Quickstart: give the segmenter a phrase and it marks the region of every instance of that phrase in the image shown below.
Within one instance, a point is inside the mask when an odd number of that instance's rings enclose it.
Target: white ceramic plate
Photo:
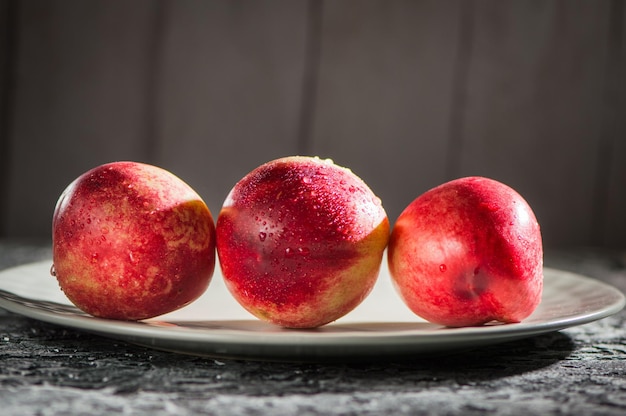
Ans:
[[[208,290],[200,299],[180,310],[157,318],[139,322],[124,322],[95,318],[82,313],[68,301],[49,272],[51,260],[21,266],[0,272],[0,307],[31,318],[167,351],[226,358],[284,360],[321,360],[374,359],[445,352],[518,339],[591,322],[615,314],[625,306],[625,297],[620,291],[597,280],[558,270],[546,268],[542,302],[535,312],[522,323],[485,325],[480,327],[448,328],[428,323],[414,315],[402,302],[391,285],[388,270],[383,266],[376,286],[368,298],[351,313],[331,324],[315,330],[295,330],[283,329],[258,321],[235,302],[225,287],[218,267]]]

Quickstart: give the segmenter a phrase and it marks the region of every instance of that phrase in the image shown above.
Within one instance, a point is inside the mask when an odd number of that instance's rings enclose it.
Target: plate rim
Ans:
[[[182,326],[159,326],[193,321],[161,321],[157,318],[140,322],[116,321],[92,317],[71,306],[53,302],[46,303],[71,309],[68,314],[40,307],[27,306],[29,302],[42,302],[36,299],[26,298],[0,288],[0,307],[28,318],[125,341],[151,348],[195,355],[249,359],[296,360],[373,356],[406,353],[428,353],[433,345],[442,351],[460,348],[464,345],[475,346],[509,341],[539,335],[593,322],[618,313],[626,306],[626,296],[618,289],[603,281],[577,273],[544,266],[544,274],[584,280],[613,295],[615,299],[612,303],[586,312],[539,323],[526,322],[457,328],[448,328],[435,325],[439,331],[414,329],[388,330],[380,332],[361,330],[318,332],[314,330],[281,329],[267,323],[272,332],[256,331],[252,333],[242,329],[216,328],[202,328],[198,329]],[[49,265],[49,259],[16,266],[0,271],[0,277],[18,272],[22,268]],[[337,323],[334,327],[351,327],[355,323]],[[419,320],[416,325],[433,325]],[[199,320],[196,322],[215,322],[219,321]],[[252,317],[248,321],[259,321]]]

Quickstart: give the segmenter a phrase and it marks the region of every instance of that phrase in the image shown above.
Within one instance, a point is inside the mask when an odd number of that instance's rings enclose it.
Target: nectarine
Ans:
[[[366,184],[352,172],[329,161],[311,157],[292,156],[268,162],[250,172],[235,185],[226,199],[217,221],[217,250],[226,285],[238,302],[256,317],[284,327],[299,328],[317,327],[338,319],[358,305],[369,293],[376,281],[389,235],[389,222],[380,201]]]
[[[96,167],[80,176],[67,187],[58,200],[53,216],[53,272],[66,296],[81,310],[98,317],[125,320],[140,320],[167,313],[182,307],[199,297],[206,289],[213,275],[215,263],[215,227],[210,211],[195,191],[172,173],[154,166],[135,162],[115,162]]]
[[[518,322],[529,316],[540,302],[543,280],[543,252],[540,228],[532,209],[519,193],[503,183],[483,177],[467,177],[448,182],[426,192],[417,198],[402,212],[393,228],[388,249],[388,264],[395,285],[403,300],[414,313],[431,322],[453,327],[479,325],[494,320],[509,323]]]

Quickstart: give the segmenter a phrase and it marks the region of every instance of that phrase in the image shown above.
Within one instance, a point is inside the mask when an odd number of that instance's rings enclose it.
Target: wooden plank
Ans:
[[[157,159],[160,164],[182,177],[202,195],[216,219],[227,193],[238,180],[255,167],[271,159],[296,153],[298,149],[298,139],[308,27],[308,3],[304,1],[285,1],[273,2],[191,1],[168,3],[158,84],[161,89],[157,98],[157,136],[159,144]]]
[[[150,70],[150,42],[155,14],[154,3],[145,1],[135,2],[84,1],[76,0],[63,2],[19,1],[19,42],[13,125],[11,141],[11,170],[7,202],[7,217],[2,219],[8,236],[17,237],[49,235],[52,212],[58,196],[68,183],[84,171],[98,164],[118,159],[142,159],[146,152],[144,148],[146,123],[145,107],[147,74]]]
[[[602,244],[611,248],[626,249],[626,75],[626,22],[626,4],[618,0],[613,0],[612,5],[612,28],[611,51],[613,55],[610,61],[612,68],[609,74],[611,78],[607,90],[608,114],[607,123],[609,127],[607,139],[610,144],[609,151],[602,163],[607,163],[609,167],[608,186],[606,212],[602,212],[601,215],[606,215],[606,219]]]
[[[9,110],[8,106],[10,100],[9,95],[12,73],[11,69],[14,38],[13,29],[14,10],[11,6],[10,0],[0,0],[0,152],[3,152],[6,148],[7,136],[6,138],[7,128],[7,115]],[[6,154],[0,153],[0,163],[7,161]],[[0,166],[0,175],[3,171],[2,166]],[[0,183],[2,183],[2,177],[0,176]]]
[[[611,167],[611,175],[609,179],[609,189],[604,236],[602,243],[602,247],[617,249],[626,250],[626,145],[626,129],[624,125],[624,119],[622,118],[621,125],[614,136],[613,143],[613,152],[610,159]],[[626,106],[622,105],[621,115],[626,114]],[[622,94],[622,101],[626,96]]]
[[[10,145],[8,137],[10,130],[10,119],[14,72],[13,69],[13,56],[15,52],[15,3],[8,0],[0,0],[0,219],[5,216],[6,206],[4,195],[7,195],[9,169],[8,169],[10,161],[9,153]],[[3,223],[0,220],[0,237],[4,235]]]
[[[310,151],[323,157],[330,157],[338,163],[349,167],[366,181],[383,202],[392,223],[407,204],[421,193],[445,180],[454,79],[459,40],[462,3],[430,1],[384,1],[334,2],[324,2],[319,78]]]
[[[593,235],[599,139],[601,135],[603,115],[602,98],[607,57],[607,32],[610,16],[609,2],[561,1],[512,2],[482,1],[476,4],[472,52],[468,75],[467,96],[459,174],[489,176],[507,183],[521,192],[533,207],[542,226],[546,246],[587,245]]]

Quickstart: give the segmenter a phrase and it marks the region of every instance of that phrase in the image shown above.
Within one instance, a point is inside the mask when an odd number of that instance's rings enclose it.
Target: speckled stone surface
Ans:
[[[280,363],[208,359],[157,351],[32,320],[0,310],[0,415],[93,415],[97,414],[254,415],[418,415],[422,414],[469,415],[567,414],[584,415],[626,415],[626,312],[586,325],[519,341],[437,357],[417,357],[394,361],[341,364],[307,363]],[[547,253],[546,265],[595,277],[626,291],[626,257],[622,254],[586,250]],[[48,258],[51,252],[46,244],[0,241],[0,268]]]

